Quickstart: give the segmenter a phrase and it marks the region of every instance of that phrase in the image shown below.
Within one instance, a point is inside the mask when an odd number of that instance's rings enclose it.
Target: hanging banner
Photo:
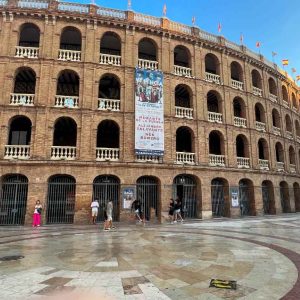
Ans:
[[[163,73],[159,71],[140,69],[137,68],[135,74],[135,155],[144,155],[163,156],[164,152],[164,113],[163,90]]]

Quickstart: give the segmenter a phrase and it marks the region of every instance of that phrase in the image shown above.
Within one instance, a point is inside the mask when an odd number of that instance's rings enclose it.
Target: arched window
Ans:
[[[38,27],[34,24],[30,23],[25,23],[20,27],[19,42],[19,46],[22,47],[26,47],[37,48],[39,47],[40,37],[40,31]]]
[[[276,157],[276,161],[279,162],[284,162],[284,152],[282,144],[279,142],[277,142],[275,146]]]
[[[148,38],[142,38],[144,39],[140,40],[138,47],[138,58],[144,60],[157,61],[157,48],[153,40],[152,40]]]
[[[36,80],[36,74],[31,68],[25,67],[21,67],[23,68],[19,68],[16,72],[14,84],[14,88],[13,93],[16,94],[20,94],[25,96],[24,100],[27,105],[27,99],[25,94],[29,94],[33,95],[35,94]]]
[[[65,27],[62,31],[60,39],[60,49],[65,50],[81,51],[81,33],[77,28],[73,27]]]
[[[62,147],[76,147],[77,137],[77,125],[75,121],[72,118],[68,117],[61,117],[56,120],[54,127],[53,142],[53,146]]]
[[[256,122],[265,123],[265,117],[264,108],[261,103],[256,103],[255,106],[255,118]]]
[[[208,73],[218,75],[220,75],[220,63],[218,57],[211,53],[208,53],[205,57],[205,72]]]
[[[191,108],[192,106],[189,87],[183,84],[180,84],[176,86],[175,91],[175,105],[176,107],[180,107]]]
[[[281,126],[280,121],[280,115],[277,109],[274,108],[272,111],[272,121],[273,127],[279,128],[279,130]]]
[[[293,106],[296,110],[298,107],[296,97],[294,93],[292,93],[292,100]]]
[[[218,131],[214,130],[215,131],[210,132],[209,137],[209,154],[218,155],[224,155],[225,151],[224,146],[224,139],[222,133]]]
[[[231,79],[236,81],[243,82],[243,70],[240,64],[239,63],[234,61],[234,62],[231,63]]]
[[[249,156],[249,146],[247,138],[243,135],[241,134],[236,137],[236,153],[237,157],[246,158],[244,157],[248,158]]]
[[[245,104],[242,98],[238,97],[235,97],[233,101],[233,106],[234,116],[240,118],[246,118],[246,113]]]
[[[254,69],[251,73],[252,77],[252,83],[253,87],[257,88],[261,90],[262,90],[262,78],[259,72],[258,71]]]
[[[116,99],[120,100],[120,83],[118,79],[115,75],[111,74],[107,74],[103,76],[102,76],[100,80],[99,86],[98,97],[104,99]]]
[[[269,93],[275,96],[277,96],[277,88],[276,83],[274,79],[270,77],[268,81],[269,87]]]
[[[174,64],[175,66],[179,66],[187,68],[191,68],[190,61],[190,55],[189,51],[186,47],[182,46],[176,46],[174,50]]]
[[[207,94],[207,106],[208,112],[218,113],[222,114],[222,100],[220,94],[215,91],[209,91]]]
[[[287,90],[286,86],[283,85],[282,88],[282,97],[283,101],[287,102],[288,103],[289,103],[289,99]]]
[[[176,132],[176,152],[183,152],[192,153],[193,151],[193,133],[191,129],[187,127],[179,127]]]
[[[269,158],[269,154],[267,141],[265,139],[261,138],[260,140],[259,138],[258,145],[258,149],[259,159],[262,160],[268,160]]]
[[[289,115],[286,115],[285,118],[286,127],[286,131],[290,132],[291,134],[292,132],[292,123],[291,119]]]
[[[296,165],[296,156],[294,148],[291,146],[289,148],[289,163],[292,165]]]
[[[30,145],[31,139],[31,132],[32,124],[30,119],[24,116],[17,116],[12,119],[10,123],[9,130],[8,145]]]
[[[300,127],[298,119],[297,121],[296,119],[295,124],[296,136],[300,138]]]
[[[105,32],[101,39],[100,46],[100,53],[103,54],[113,55],[117,56],[121,56],[121,42],[120,38],[116,33],[112,32]]]

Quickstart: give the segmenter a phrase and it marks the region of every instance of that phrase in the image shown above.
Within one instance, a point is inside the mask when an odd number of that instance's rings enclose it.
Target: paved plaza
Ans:
[[[219,220],[188,222],[184,224],[164,225],[146,225],[145,227],[137,225],[118,224],[118,230],[107,232],[100,230],[100,226],[47,226],[33,229],[28,227],[0,227],[0,257],[11,256],[24,256],[17,260],[0,262],[0,300],[29,299],[52,299],[53,292],[60,294],[54,299],[82,299],[86,300],[119,299],[231,299],[300,299],[300,280],[298,276],[300,265],[300,213],[280,216],[234,220]],[[211,278],[237,280],[237,290],[229,290],[209,288]]]

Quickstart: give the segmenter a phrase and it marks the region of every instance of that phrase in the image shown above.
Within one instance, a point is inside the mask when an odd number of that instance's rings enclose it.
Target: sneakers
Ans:
[[[105,228],[104,231],[110,231],[110,228]]]
[[[172,222],[175,223],[177,223],[177,221]]]

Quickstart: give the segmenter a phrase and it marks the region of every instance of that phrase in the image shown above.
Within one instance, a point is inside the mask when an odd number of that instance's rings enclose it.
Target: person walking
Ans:
[[[97,199],[94,199],[91,204],[92,216],[92,222],[95,226],[96,225],[96,221],[98,214],[99,207],[99,203]]]
[[[131,213],[133,210],[135,214],[135,218],[137,218],[139,222],[143,222],[144,224],[144,219],[142,213],[142,208],[141,204],[139,200],[135,200],[132,204],[131,209]]]
[[[177,197],[176,202],[175,200],[174,213],[174,223],[177,223],[178,216],[179,217],[181,222],[183,222],[183,219],[181,215],[181,211],[182,203],[180,199],[180,198]]]
[[[107,204],[106,207],[106,211],[107,219],[104,226],[104,230],[107,231],[113,229],[115,229],[114,225],[113,227],[112,219],[113,207],[113,203],[111,199],[109,199]]]
[[[40,227],[41,223],[41,216],[42,210],[42,206],[39,200],[37,200],[36,203],[34,210],[33,217],[33,225],[31,226],[36,227]]]
[[[174,218],[174,204],[175,206],[174,201],[174,200],[172,197],[170,200],[169,207],[169,211],[168,216],[169,214],[170,223],[173,224]]]

